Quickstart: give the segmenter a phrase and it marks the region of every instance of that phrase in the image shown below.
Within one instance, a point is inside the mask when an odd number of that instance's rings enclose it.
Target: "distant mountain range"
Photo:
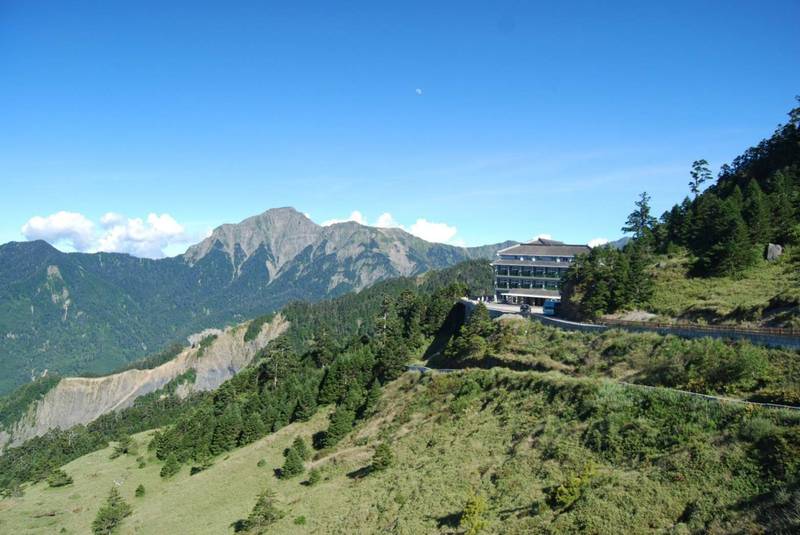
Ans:
[[[428,242],[397,228],[378,228],[347,222],[322,227],[292,208],[277,208],[234,224],[218,226],[207,239],[189,248],[184,255],[161,259],[144,259],[116,253],[63,253],[43,241],[13,242],[0,246],[0,394],[47,371],[65,374],[106,373],[201,329],[240,321],[277,309],[293,299],[317,300],[361,289],[386,278],[413,275],[470,259],[493,257],[497,250],[514,242],[467,248]]]

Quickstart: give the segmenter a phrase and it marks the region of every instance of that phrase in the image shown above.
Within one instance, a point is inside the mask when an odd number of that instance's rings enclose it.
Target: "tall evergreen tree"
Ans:
[[[298,452],[295,448],[289,448],[289,449],[286,455],[284,463],[280,471],[280,479],[289,479],[303,473],[305,469],[304,467],[303,460]]]
[[[217,455],[225,451],[232,449],[237,445],[242,429],[243,425],[240,408],[235,402],[227,407],[223,413],[217,420],[210,446],[210,450],[213,455]]]
[[[742,214],[749,231],[751,241],[756,244],[763,244],[767,242],[771,235],[771,228],[769,208],[762,191],[755,179],[751,179],[748,183],[746,191],[744,206]]]
[[[376,320],[376,334],[375,339],[377,347],[376,356],[376,373],[382,382],[394,380],[402,374],[409,357],[409,350],[402,333],[402,323],[397,313],[396,305],[390,296],[384,296],[382,307]]]
[[[625,226],[622,227],[622,231],[628,233],[632,233],[636,239],[647,239],[657,220],[651,215],[650,196],[645,192],[641,192],[639,199],[635,203],[635,210],[628,216]]]
[[[166,479],[171,477],[180,471],[181,466],[177,459],[176,453],[170,453],[167,457],[165,462],[160,472],[161,477]]]
[[[245,445],[254,442],[267,434],[267,428],[263,421],[259,412],[250,412],[244,419],[241,434],[239,438],[239,445]]]
[[[689,183],[690,190],[696,197],[700,193],[702,184],[707,181],[711,180],[712,176],[708,166],[708,162],[704,159],[693,161],[690,173],[691,179]]]
[[[95,535],[111,535],[121,523],[123,519],[131,514],[132,510],[131,506],[124,501],[120,495],[116,487],[112,487],[104,505],[99,510],[95,519],[92,524],[92,530]]]
[[[245,529],[253,533],[260,534],[265,533],[270,526],[285,516],[284,512],[278,508],[277,500],[274,491],[267,489],[260,494],[250,514],[244,523]]]

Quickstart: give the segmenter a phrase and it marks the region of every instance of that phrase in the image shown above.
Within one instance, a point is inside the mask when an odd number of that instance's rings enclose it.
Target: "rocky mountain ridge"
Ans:
[[[234,224],[218,226],[208,238],[189,248],[184,255],[161,259],[145,259],[117,253],[64,253],[41,241],[0,244],[0,395],[42,373],[46,369],[63,375],[104,374],[208,327],[219,328],[273,311],[294,300],[319,300],[362,289],[381,280],[447,267],[468,259],[493,257],[496,251],[510,243],[468,248],[427,242],[398,228],[376,228],[348,222],[321,227],[293,208],[277,208]]]

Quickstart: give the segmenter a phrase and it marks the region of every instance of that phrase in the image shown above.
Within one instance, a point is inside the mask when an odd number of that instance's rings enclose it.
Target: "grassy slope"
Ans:
[[[671,318],[712,323],[739,323],[755,325],[761,324],[800,327],[800,275],[797,263],[790,262],[788,252],[777,262],[760,261],[737,278],[727,277],[697,278],[689,276],[690,260],[685,254],[672,257],[660,257],[653,271],[655,278],[655,291],[648,308],[652,312]]]
[[[57,532],[63,525],[69,533],[85,533],[114,479],[123,481],[121,493],[134,506],[134,514],[125,520],[120,533],[231,533],[230,523],[246,516],[264,486],[273,487],[287,515],[269,532],[282,533],[440,533],[453,532],[470,493],[476,490],[489,499],[487,533],[510,533],[586,531],[597,533],[688,531],[735,532],[774,531],[800,519],[791,516],[792,499],[799,506],[800,495],[789,487],[797,484],[795,466],[788,482],[764,470],[765,465],[753,448],[754,435],[798,434],[798,417],[775,411],[754,411],[658,392],[646,392],[597,381],[528,372],[471,371],[425,379],[410,373],[389,386],[376,415],[362,424],[333,451],[310,463],[322,469],[323,481],[313,488],[301,485],[302,478],[278,482],[271,471],[282,463],[281,452],[297,434],[307,436],[326,425],[323,412],[306,424],[294,424],[249,446],[235,451],[203,473],[190,477],[186,468],[169,482],[158,477],[159,463],[150,462],[141,471],[130,456],[108,461],[109,450],[92,453],[64,467],[75,479],[74,485],[54,490],[41,483],[28,488],[23,498],[0,501],[0,531],[22,533]],[[359,471],[368,465],[373,446],[388,439],[397,458],[387,472],[359,477]],[[574,503],[558,505],[551,502],[552,490],[588,469],[591,473]],[[133,498],[133,489],[142,482],[148,491],[144,498]],[[300,515],[307,519],[304,528],[293,523]],[[261,457],[267,460],[266,467],[255,466]],[[54,516],[34,517],[52,511]]]

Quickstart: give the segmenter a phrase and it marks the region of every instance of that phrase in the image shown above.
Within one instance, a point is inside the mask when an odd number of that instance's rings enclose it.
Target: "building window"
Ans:
[[[520,268],[516,266],[514,266],[509,269],[510,276],[519,276],[520,274]]]
[[[508,267],[504,266],[497,266],[497,273],[498,275],[507,276],[508,274]]]
[[[532,271],[530,267],[522,267],[521,270],[521,275],[524,277],[530,277]]]

